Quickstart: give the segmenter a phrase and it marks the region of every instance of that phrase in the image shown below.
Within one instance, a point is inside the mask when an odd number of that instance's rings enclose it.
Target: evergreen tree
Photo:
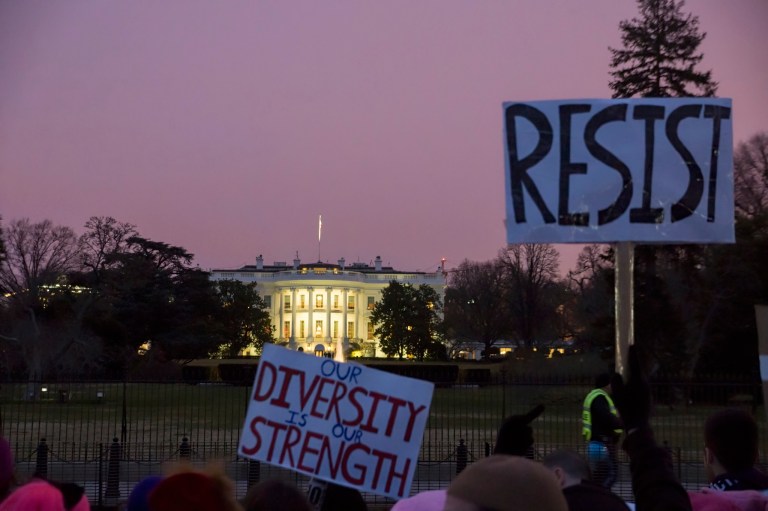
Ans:
[[[612,54],[611,67],[612,80],[610,84],[614,98],[631,97],[665,97],[712,96],[716,94],[717,83],[712,80],[712,72],[696,70],[704,55],[697,50],[707,34],[699,31],[698,17],[681,12],[685,0],[637,0],[641,17],[620,22],[623,48],[617,49],[609,48]]]

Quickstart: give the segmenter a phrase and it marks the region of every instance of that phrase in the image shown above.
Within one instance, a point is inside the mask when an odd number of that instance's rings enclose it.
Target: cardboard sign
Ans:
[[[585,243],[626,241],[676,243],[734,243],[733,159],[731,100],[710,98],[648,98],[644,99],[548,101],[525,103],[504,103],[506,184],[507,243]]]
[[[324,480],[397,499],[408,496],[429,411],[433,390],[431,383],[395,375],[356,364],[338,362],[267,344],[260,360],[239,446],[240,455],[291,469]]]

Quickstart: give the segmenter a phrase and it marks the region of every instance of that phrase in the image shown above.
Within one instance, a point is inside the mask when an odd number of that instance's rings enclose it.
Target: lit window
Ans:
[[[315,308],[323,308],[323,295],[319,294],[315,296]]]
[[[367,327],[367,339],[369,340],[373,340],[374,336],[374,325],[372,322],[368,322]]]
[[[368,298],[367,296],[367,309],[369,310],[373,310],[375,305],[375,299],[373,296],[369,296]]]
[[[300,303],[299,308],[302,310],[306,308],[306,297],[303,293],[301,296],[300,294]]]
[[[286,310],[290,310],[291,308],[291,295],[284,295],[284,307]]]
[[[337,294],[335,295],[333,295],[333,309],[339,309],[339,295]]]
[[[283,327],[283,337],[285,338],[289,338],[290,336],[290,321],[285,321]]]
[[[305,322],[306,321],[302,320],[300,322],[300,337],[302,338],[306,337],[305,326]]]
[[[355,310],[355,297],[353,296],[348,296],[347,303],[347,309],[351,311]]]
[[[349,321],[347,325],[347,337],[350,338],[354,338],[355,336],[355,328],[354,321]]]
[[[323,324],[322,320],[316,320],[315,323],[315,335],[317,336],[321,336],[323,332]]]
[[[334,339],[338,339],[339,333],[339,323],[338,321],[334,321],[333,324],[333,337]]]

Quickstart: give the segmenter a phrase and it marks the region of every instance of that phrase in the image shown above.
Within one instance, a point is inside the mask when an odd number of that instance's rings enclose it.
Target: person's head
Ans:
[[[542,461],[543,465],[552,471],[556,477],[559,483],[561,488],[566,488],[591,479],[591,473],[589,465],[585,458],[572,450],[562,449],[548,454]]]
[[[7,499],[0,503],[0,511],[90,511],[90,505],[82,487],[71,483],[53,483],[42,480],[35,480],[18,488],[9,495]]]
[[[446,499],[446,490],[431,490],[429,491],[421,492],[407,498],[399,500],[391,509],[391,511],[443,511]]]
[[[608,372],[598,374],[595,378],[594,388],[598,389],[602,389],[607,392],[611,393],[611,384],[613,380],[613,373]]]
[[[208,472],[200,472],[189,469],[177,472],[163,478],[149,493],[149,511],[238,511],[242,509],[235,499],[233,483],[224,475],[223,468],[209,467]]]
[[[130,494],[127,502],[126,511],[149,511],[149,494],[161,481],[163,477],[157,476],[150,476],[145,478],[135,485]]]
[[[736,472],[751,468],[757,460],[758,452],[758,428],[755,420],[749,413],[736,409],[727,409],[712,414],[707,420],[704,427],[705,459],[705,469],[710,480],[719,475],[729,472]]]
[[[493,455],[470,465],[454,479],[448,488],[444,511],[567,511],[567,505],[557,480],[552,472],[539,463],[519,456]]]
[[[305,495],[293,483],[274,479],[259,482],[250,487],[246,495],[241,502],[246,511],[311,511],[311,507]]]
[[[544,409],[543,405],[538,405],[525,414],[508,416],[501,424],[497,434],[497,439],[493,454],[499,454],[532,457],[532,447],[534,443],[533,432],[530,423],[534,420],[542,413]]]
[[[367,505],[361,493],[355,489],[331,483],[328,482],[321,511],[367,511]]]

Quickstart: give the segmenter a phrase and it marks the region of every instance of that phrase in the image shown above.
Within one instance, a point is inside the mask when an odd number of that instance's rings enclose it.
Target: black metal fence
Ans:
[[[218,382],[202,381],[188,383],[82,382],[53,383],[39,382],[3,383],[0,387],[0,414],[3,435],[11,442],[17,461],[17,472],[22,479],[36,472],[54,479],[76,482],[84,486],[94,506],[113,506],[125,500],[134,484],[146,476],[161,473],[165,464],[182,461],[203,465],[213,462],[223,463],[240,496],[257,480],[275,477],[292,479],[300,486],[306,486],[307,478],[283,469],[240,458],[236,453],[251,388]],[[582,379],[575,380],[501,376],[474,383],[437,384],[411,492],[446,487],[462,466],[490,454],[498,426],[505,416],[526,412],[537,404],[545,405],[545,413],[533,423],[536,454],[539,459],[554,449],[569,448],[584,452],[580,422],[582,401],[590,386]],[[765,417],[760,384],[750,380],[723,379],[688,381],[669,379],[652,385],[657,403],[652,423],[658,440],[671,450],[680,479],[691,489],[704,486],[702,425],[708,414],[724,407],[743,407],[754,414],[765,437]],[[627,462],[624,458],[615,491],[626,498],[632,498]],[[368,501],[386,506],[388,500],[367,495]],[[765,459],[766,439],[762,441],[761,460]]]

